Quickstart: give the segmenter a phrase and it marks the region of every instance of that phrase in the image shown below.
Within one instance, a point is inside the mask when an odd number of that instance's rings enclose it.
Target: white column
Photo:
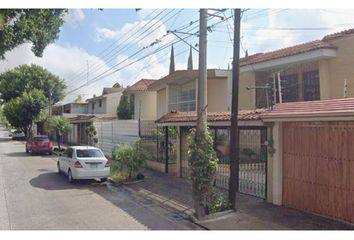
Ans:
[[[273,202],[273,203],[277,205],[281,205],[282,203],[282,182],[283,178],[282,171],[282,155],[283,157],[282,150],[282,123],[277,122],[274,124],[273,131],[273,146],[275,150],[275,152],[273,156],[273,170],[272,183],[273,192],[272,190],[273,198],[272,196]]]

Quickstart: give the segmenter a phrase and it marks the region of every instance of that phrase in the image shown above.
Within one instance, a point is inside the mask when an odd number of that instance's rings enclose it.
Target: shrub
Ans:
[[[111,173],[116,175],[118,171],[120,175],[126,176],[126,178],[131,179],[135,178],[136,175],[140,168],[144,166],[145,162],[146,156],[139,139],[133,146],[126,144],[118,144],[113,154],[113,161],[111,167]]]
[[[231,205],[226,196],[225,198],[225,195],[214,188],[211,192],[209,196],[209,201],[207,207],[207,213],[210,214],[218,212],[227,210],[231,208]]]

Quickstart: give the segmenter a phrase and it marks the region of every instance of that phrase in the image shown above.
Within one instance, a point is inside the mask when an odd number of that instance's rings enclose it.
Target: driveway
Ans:
[[[12,141],[7,137],[9,133],[0,127],[0,229],[26,229],[45,230],[49,229],[66,230],[72,229],[89,230],[100,229],[104,230],[115,229],[134,230],[157,229],[162,230],[167,229],[180,230],[199,229],[197,226],[182,218],[178,217],[178,213],[160,206],[153,202],[136,196],[123,188],[115,187],[108,184],[94,181],[82,181],[73,185],[68,183],[65,177],[56,173],[56,158],[48,156],[30,156],[25,153],[24,142]]]

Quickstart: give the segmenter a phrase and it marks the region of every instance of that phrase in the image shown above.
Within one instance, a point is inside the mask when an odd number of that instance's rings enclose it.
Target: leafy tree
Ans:
[[[42,110],[46,104],[46,99],[42,91],[37,89],[31,89],[33,90],[26,91],[20,96],[13,99],[8,102],[4,104],[4,114],[6,118],[12,126],[24,132],[27,139],[29,139],[32,137],[32,133],[31,128],[32,130],[33,121],[38,118]]]
[[[117,108],[117,115],[119,119],[131,119],[132,117],[131,109],[130,108],[128,98],[128,93],[125,91],[124,91],[120,99],[120,100],[119,104]]]
[[[85,130],[88,137],[88,144],[94,146],[98,143],[97,133],[96,129],[94,125],[89,125],[91,126],[88,126]]]
[[[38,57],[42,57],[45,47],[56,40],[60,31],[60,28],[64,22],[63,18],[68,11],[64,9],[0,9],[0,58],[4,59],[5,52],[10,51],[19,45],[27,42],[32,43],[32,52]]]
[[[63,135],[71,130],[71,128],[70,121],[62,116],[54,116],[49,119],[49,124],[48,126],[51,131],[55,132],[56,138],[58,144],[59,152],[61,149],[60,143]]]
[[[40,66],[33,64],[29,65],[22,65],[15,68],[4,73],[0,74],[0,88],[1,98],[5,103],[17,97],[22,95],[26,91],[33,89],[38,89],[43,90],[44,95],[47,99],[51,98],[51,103],[54,104],[60,100],[64,97],[64,91],[66,87],[64,81],[57,76],[51,73],[47,70]]]

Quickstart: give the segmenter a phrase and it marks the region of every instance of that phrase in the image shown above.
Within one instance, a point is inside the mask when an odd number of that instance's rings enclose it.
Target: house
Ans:
[[[117,116],[117,108],[119,104],[120,98],[122,94],[125,89],[119,86],[118,87],[106,88],[104,88],[101,95],[99,96],[94,95],[93,97],[86,100],[86,101],[88,105],[88,109],[87,114],[92,114],[96,115],[113,117]]]
[[[308,153],[314,141],[317,145],[321,139],[326,139],[329,149],[331,132],[336,135],[335,153],[342,151],[349,152],[348,147],[351,126],[348,121],[353,119],[354,114],[350,108],[351,104],[344,100],[337,100],[344,97],[354,97],[354,70],[351,65],[354,58],[354,29],[328,35],[322,39],[266,53],[260,53],[240,59],[239,115],[240,149],[239,191],[264,199],[272,203],[288,206],[352,222],[352,216],[345,212],[346,207],[354,214],[352,190],[338,190],[334,188],[347,189],[352,178],[351,168],[342,167],[349,162],[338,162],[338,157],[331,157],[337,165],[330,165],[336,168],[331,175],[335,188],[325,179],[316,183],[315,178],[324,178],[324,176],[315,174],[309,179],[306,174],[326,168],[326,174],[329,169],[323,164],[318,164],[319,170],[313,170],[318,161],[328,162],[328,151],[319,150],[315,153]],[[192,70],[183,70],[173,72],[149,85],[147,89],[156,92],[156,124],[161,133],[158,137],[156,160],[150,159],[148,166],[154,169],[180,177],[188,178],[187,136],[189,129],[196,126],[196,108],[198,71]],[[229,147],[230,130],[231,84],[231,72],[226,70],[209,69],[207,82],[208,114],[208,125],[214,140],[214,147],[220,160],[215,184],[220,187],[227,188],[229,177]],[[316,191],[324,191],[320,198],[325,200],[317,200]],[[273,100],[276,104],[273,111],[269,107]],[[340,151],[343,141],[347,141],[345,149]],[[274,96],[267,86],[274,87]],[[282,107],[285,113],[277,115]],[[329,185],[325,188],[319,187],[324,183]],[[346,128],[350,132],[347,134],[342,133]],[[288,155],[284,155],[284,151],[290,151]],[[316,204],[320,204],[321,208],[316,208]],[[310,128],[311,134],[305,130]],[[330,213],[325,208],[331,208]],[[311,155],[315,160],[310,161]],[[333,212],[340,211],[339,215]]]
[[[127,88],[128,95],[129,94],[130,94],[134,96],[134,119],[139,120],[151,120],[155,121],[157,118],[157,95],[156,91],[148,90],[148,86],[155,82],[157,80],[149,79],[142,79],[137,82],[131,86]]]
[[[79,114],[87,114],[88,112],[88,104],[84,102],[74,102],[65,104],[57,105],[56,105],[52,107],[52,115],[62,115],[67,118],[75,116]]]
[[[272,110],[264,112],[260,116],[263,122],[270,126],[268,150],[269,154],[268,163],[269,197],[267,200],[275,204],[293,208],[349,222],[354,224],[354,151],[352,145],[354,141],[354,98],[340,98],[325,100],[296,102],[276,104]]]
[[[354,53],[354,28],[341,32],[325,36],[320,40],[313,41],[269,52],[256,54],[240,59],[240,75],[241,81],[247,79],[249,87],[264,87],[267,83],[276,89],[276,102],[279,102],[279,81],[281,86],[282,102],[306,101],[331,99],[354,96],[354,69],[352,68]],[[240,95],[244,96],[239,101],[253,101],[253,108],[259,108],[267,106],[266,90],[259,88],[255,90],[248,90],[255,92],[254,97],[246,93],[242,85],[240,87]],[[280,77],[278,81],[278,73]]]

